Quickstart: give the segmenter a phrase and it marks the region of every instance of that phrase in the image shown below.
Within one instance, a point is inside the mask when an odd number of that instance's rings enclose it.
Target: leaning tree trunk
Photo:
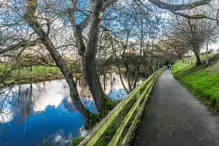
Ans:
[[[87,46],[85,52],[85,63],[84,68],[85,66],[85,72],[86,80],[93,97],[98,110],[101,115],[105,114],[104,113],[104,106],[105,102],[104,100],[105,95],[102,89],[98,76],[96,68],[96,59],[95,59],[97,48],[98,41],[100,29],[101,19],[100,21],[102,13],[101,14],[102,2],[97,0],[95,10],[94,8],[94,13],[92,14],[92,18],[90,26],[90,30],[88,36],[88,41]]]
[[[202,64],[199,53],[199,49],[197,48],[198,49],[194,49],[194,53],[197,61],[196,64],[196,66],[198,66]]]
[[[57,50],[52,42],[46,33],[43,29],[41,25],[38,23],[36,15],[37,4],[37,0],[27,0],[27,12],[24,16],[24,18],[28,24],[35,32],[42,41],[42,42],[52,57],[56,64],[60,69],[64,76],[66,80],[70,90],[70,95],[71,99],[74,104],[76,108],[83,116],[87,117],[91,114],[84,106],[81,102],[80,99],[76,85],[73,79],[72,74],[69,70],[65,61],[58,51]]]
[[[104,72],[103,77],[103,86],[105,92],[106,89],[106,74]]]
[[[74,16],[73,12],[68,12],[68,18],[72,26],[73,32],[74,32],[74,36],[77,48],[78,48],[78,53],[80,56],[80,68],[82,75],[82,80],[81,84],[84,86],[86,86],[86,79],[85,72],[84,68],[85,69],[84,65],[85,59],[84,55],[86,48],[83,38],[82,31],[83,33],[83,29],[81,29],[81,27],[76,24],[75,16]]]
[[[96,69],[96,64],[95,57],[91,55],[87,55],[85,59],[85,73],[87,78],[86,79],[88,85],[95,102],[95,103],[100,114],[103,114],[104,108],[104,96],[105,96],[100,83]]]
[[[86,78],[87,78],[85,72],[85,66],[84,68],[85,62],[85,56],[84,56],[86,48],[83,40],[83,36],[81,30],[78,30],[79,28],[76,27],[77,30],[75,31],[74,34],[76,40],[76,44],[78,48],[78,50],[80,57],[80,68],[83,78],[82,82],[83,86],[86,86],[87,85]]]

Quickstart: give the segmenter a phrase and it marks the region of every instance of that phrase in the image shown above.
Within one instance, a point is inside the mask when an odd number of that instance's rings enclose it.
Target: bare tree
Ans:
[[[1,33],[0,50],[0,54],[11,51],[15,52],[17,59],[22,54],[24,50],[34,46],[38,46],[51,56],[57,66],[59,67],[67,82],[70,90],[70,96],[77,109],[86,117],[90,115],[90,113],[81,102],[79,96],[76,85],[72,77],[72,72],[69,68],[60,48],[67,48],[76,46],[81,57],[82,70],[97,107],[100,114],[104,116],[104,109],[107,102],[106,98],[101,86],[96,68],[97,67],[96,60],[96,55],[98,48],[98,44],[100,31],[105,30],[116,29],[118,28],[104,28],[104,21],[113,21],[112,17],[108,17],[106,10],[112,6],[121,8],[125,7],[118,0],[90,0],[89,2],[85,1],[82,2],[85,8],[81,8],[78,0],[66,1],[59,0],[55,1],[43,1],[37,0],[17,1],[9,0],[7,1],[1,1],[1,8],[0,15],[2,19],[0,29]],[[140,32],[140,51],[143,55],[144,44],[148,44],[145,40],[143,30],[149,31],[151,29],[143,25],[150,17],[144,17],[144,21],[139,22],[143,15],[147,14],[152,15],[147,10],[155,10],[147,6],[153,4],[165,9],[167,8],[173,11],[192,9],[197,6],[206,4],[210,1],[203,0],[199,0],[195,2],[187,4],[174,4],[164,3],[160,1],[151,1],[147,5],[139,0],[132,2],[136,4],[137,12],[132,8],[132,12],[142,13],[140,17],[136,17],[136,24],[141,28],[137,31],[136,25],[133,27],[136,33]],[[66,43],[62,37],[58,38],[57,36],[59,28],[53,24],[62,18],[63,19],[64,27],[69,27],[70,24],[73,31],[74,39],[70,39]],[[123,44],[122,42],[123,49],[122,53],[124,60],[127,48],[134,49],[132,41],[127,41]],[[121,20],[124,24],[128,21],[127,18]],[[82,17],[78,23],[78,14]],[[57,45],[58,40],[61,45]],[[135,70],[138,72],[138,66]],[[133,36],[129,36],[126,38],[130,38]],[[130,69],[128,65],[126,69]],[[145,32],[150,34],[152,32]]]
[[[202,64],[202,62],[200,58],[200,51],[206,41],[212,39],[212,41],[215,37],[215,31],[217,27],[216,25],[212,25],[212,26],[204,20],[203,19],[197,20],[185,19],[181,19],[171,25],[170,30],[169,37],[170,35],[170,41],[172,41],[172,44],[180,44],[183,49],[186,50],[182,52],[187,52],[189,49],[193,51],[196,57],[197,63],[196,65],[198,66]]]

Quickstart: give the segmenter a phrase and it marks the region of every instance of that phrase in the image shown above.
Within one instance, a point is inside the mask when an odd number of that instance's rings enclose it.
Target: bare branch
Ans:
[[[10,46],[5,49],[0,49],[0,54],[6,53],[6,52],[14,50],[17,50],[22,47],[33,46],[37,45],[38,44],[43,42],[39,39],[38,39],[34,41],[32,41],[26,42],[28,41],[21,42],[17,44],[13,45]]]
[[[188,10],[190,10],[196,7],[208,4],[212,1],[210,0],[197,0],[197,1],[185,4],[171,4],[164,2],[163,2],[160,0],[149,0],[149,2],[150,2],[158,7],[162,9],[165,9],[173,11]],[[137,0],[140,1],[142,0]]]

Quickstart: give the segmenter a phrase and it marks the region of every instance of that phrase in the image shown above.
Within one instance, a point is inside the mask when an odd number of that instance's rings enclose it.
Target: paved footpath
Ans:
[[[152,98],[150,102],[145,109],[143,116],[142,121],[138,128],[134,139],[131,145],[134,146],[219,146],[219,117],[214,115],[197,99],[186,89],[175,80],[172,75],[170,71],[165,71],[158,81],[153,91]]]

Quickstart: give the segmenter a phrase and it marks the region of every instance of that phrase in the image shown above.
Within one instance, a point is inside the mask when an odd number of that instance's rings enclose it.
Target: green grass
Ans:
[[[52,79],[61,78],[62,76],[62,74],[59,68],[57,67],[39,66],[33,66],[32,69],[29,67],[24,67],[20,69],[18,69],[14,71],[8,76],[7,80],[9,81],[13,81],[21,83],[24,82],[35,82],[49,79],[48,80]]]
[[[183,63],[183,61],[179,61],[176,63],[175,64],[173,67],[173,71],[172,69],[173,74],[177,73],[179,71],[187,68],[190,67],[190,64]]]
[[[207,105],[212,111],[219,112],[219,72],[212,72],[210,68],[212,68],[212,66],[207,67],[204,65],[203,65],[199,67],[195,67],[195,61],[194,64],[186,64],[181,61],[179,61],[175,63],[173,67],[173,73],[176,79],[177,79],[185,86],[192,91],[192,93]]]
[[[9,73],[8,72],[12,67],[13,65],[0,64],[0,77],[6,75],[6,77],[4,81],[7,83],[15,82],[16,83],[24,83],[37,82],[44,81],[48,80],[59,79],[63,78],[63,75],[59,68],[55,66],[32,66],[32,68],[28,67],[19,67],[19,69],[16,69]],[[70,66],[73,73],[79,73],[78,69],[75,67]]]
[[[56,74],[61,74],[61,72],[59,68],[57,67],[53,67],[39,66],[36,66],[32,67],[32,71],[31,68],[23,68],[20,70],[16,70],[15,73],[14,71],[12,75],[15,75],[16,77],[20,76],[23,77],[28,76],[26,77],[31,77],[46,76],[50,76]]]
[[[0,63],[0,79],[3,77],[5,83],[12,83],[10,82],[17,83],[28,83],[45,81],[49,80],[60,79],[64,78],[62,73],[58,67],[53,63],[49,65],[34,65],[31,67],[29,66],[28,68],[28,63],[13,62],[9,62],[7,63]],[[68,61],[67,63],[67,67],[71,70],[74,75],[80,75],[77,73],[81,73],[80,68],[80,67],[77,61]]]

